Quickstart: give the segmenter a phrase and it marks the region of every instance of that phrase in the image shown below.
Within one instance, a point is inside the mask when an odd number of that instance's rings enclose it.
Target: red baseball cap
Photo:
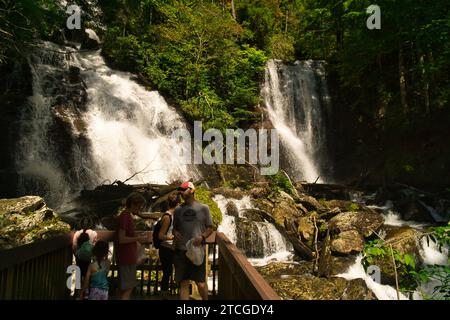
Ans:
[[[189,181],[187,181],[183,182],[180,186],[179,189],[183,190],[190,189],[193,191],[195,191],[195,187],[193,183]]]

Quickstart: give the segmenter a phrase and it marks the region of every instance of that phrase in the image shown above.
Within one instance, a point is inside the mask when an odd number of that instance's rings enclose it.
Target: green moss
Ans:
[[[217,228],[217,227],[222,221],[222,213],[216,203],[216,202],[213,201],[211,197],[211,193],[207,190],[203,188],[197,188],[195,193],[196,197],[197,200],[202,203],[209,206],[213,222],[214,227]]]
[[[359,208],[358,204],[354,203],[352,203],[348,205],[346,209],[349,211],[355,211],[359,210]]]
[[[317,200],[319,201],[318,202],[323,206],[328,209],[330,209],[329,205],[326,199],[325,198],[321,198]]]
[[[324,222],[320,225],[319,230],[319,232],[322,233],[326,232],[326,231],[328,228],[328,224],[325,222]]]

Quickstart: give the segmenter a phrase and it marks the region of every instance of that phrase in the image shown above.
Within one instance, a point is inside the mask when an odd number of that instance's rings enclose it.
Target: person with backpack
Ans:
[[[88,268],[91,262],[92,253],[93,245],[87,232],[82,232],[79,236],[77,240],[77,249],[75,253],[76,263],[80,269],[81,273],[81,281],[85,276]]]
[[[83,287],[80,293],[80,298],[83,299],[88,291],[88,300],[108,300],[108,296],[109,284],[107,276],[109,271],[110,265],[110,261],[108,260],[109,246],[108,242],[102,241],[98,241],[93,248],[92,251],[95,261],[90,264],[87,271],[83,284]]]
[[[97,232],[90,228],[94,225],[92,220],[89,216],[85,216],[80,219],[79,226],[80,226],[80,230],[76,231],[74,234],[72,242],[72,248],[74,253],[76,252],[79,247],[78,244],[78,239],[82,233],[87,233],[92,244],[94,244],[97,240]]]
[[[163,276],[161,282],[161,291],[163,299],[167,299],[170,277],[173,271],[173,252],[174,254],[173,241],[174,237],[172,233],[173,225],[173,214],[180,201],[178,193],[173,193],[168,196],[167,202],[166,200],[167,209],[163,216],[157,222],[153,231],[153,239],[154,247],[158,249],[159,257],[162,266]]]

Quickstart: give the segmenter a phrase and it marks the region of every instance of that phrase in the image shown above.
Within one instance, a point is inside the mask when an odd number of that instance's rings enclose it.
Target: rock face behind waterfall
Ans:
[[[41,197],[33,196],[27,196],[22,198],[10,199],[0,199],[0,250],[7,249],[45,239],[58,235],[66,233],[70,231],[70,226],[60,220],[58,214],[48,207]]]
[[[27,104],[27,97],[32,95],[32,77],[30,67],[26,61],[14,64],[2,64],[0,67],[0,81],[3,85],[0,91],[0,102],[1,100],[0,114],[0,194],[7,197],[12,197],[16,196],[17,188],[17,177],[15,165],[15,157],[16,145],[20,135],[19,129],[20,125],[20,113]]]
[[[74,50],[47,42],[43,42],[30,54],[29,63],[31,68],[33,83],[33,94],[28,100],[27,107],[23,108],[19,127],[20,137],[15,152],[16,169],[19,174],[19,189],[22,194],[38,194],[44,196],[52,206],[58,206],[71,191],[92,185],[95,181],[95,166],[91,156],[90,145],[86,135],[86,125],[83,115],[87,107],[87,91],[80,72],[80,68],[75,65],[73,54]]]

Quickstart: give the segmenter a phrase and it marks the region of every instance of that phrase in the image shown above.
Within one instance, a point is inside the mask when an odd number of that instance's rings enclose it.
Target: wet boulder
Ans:
[[[242,213],[243,217],[244,217],[249,220],[255,222],[265,222],[264,216],[267,216],[267,213],[261,211],[257,209],[244,209]]]
[[[338,214],[329,220],[329,225],[335,230],[342,232],[351,230],[355,230],[364,237],[369,237],[381,227],[384,223],[384,219],[382,215],[372,210],[367,212],[355,211],[343,212]]]
[[[86,28],[84,33],[83,36],[81,44],[81,49],[84,50],[96,50],[100,49],[101,45],[101,43],[100,39],[94,30]]]
[[[387,233],[384,239],[386,243],[392,245],[393,249],[398,250],[402,254],[413,254],[419,256],[419,238],[421,234],[419,230],[412,228],[408,226],[397,227],[393,226],[384,226],[383,229]]]
[[[244,254],[249,258],[260,258],[264,257],[264,244],[259,232],[257,225],[251,221],[247,219],[238,217],[236,220],[236,233],[237,239],[236,246],[243,251]]]
[[[299,197],[299,202],[309,211],[313,211],[322,212],[328,210],[322,204],[313,197],[309,195],[304,194],[300,194]]]
[[[239,217],[239,210],[235,203],[232,201],[228,201],[226,205],[226,214],[230,216],[237,217]]]
[[[348,230],[338,234],[337,238],[331,241],[331,250],[338,253],[343,254],[348,254],[362,251],[364,247],[364,238],[355,230]]]

